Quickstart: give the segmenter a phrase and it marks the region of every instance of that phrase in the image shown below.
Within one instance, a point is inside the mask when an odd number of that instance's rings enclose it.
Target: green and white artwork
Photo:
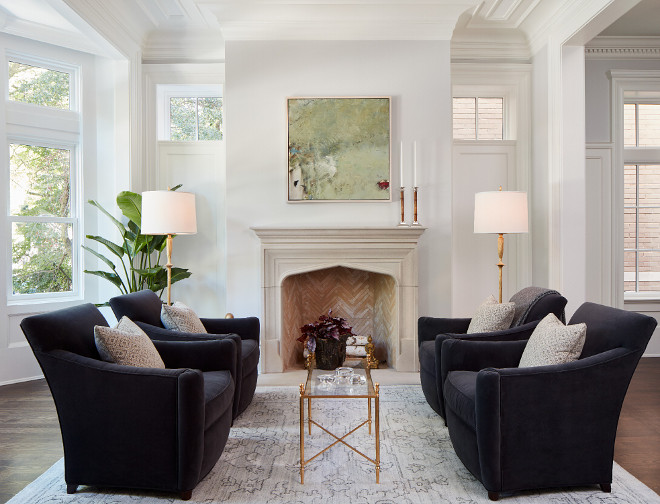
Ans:
[[[355,98],[288,98],[288,178],[289,182],[288,201],[310,201],[367,200],[390,201],[390,97],[385,97]]]

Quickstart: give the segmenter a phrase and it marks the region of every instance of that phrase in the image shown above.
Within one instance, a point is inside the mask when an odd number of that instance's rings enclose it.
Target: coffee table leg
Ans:
[[[376,464],[376,483],[379,484],[380,460],[380,453],[379,430],[379,383],[374,383],[375,393],[375,424],[376,458],[375,457]]]
[[[372,432],[372,417],[371,398],[368,398],[368,432],[370,436]]]
[[[312,422],[312,415],[311,402],[311,398],[308,398],[308,425],[309,433],[311,436]]]
[[[304,454],[304,437],[305,433],[304,424],[305,424],[304,417],[304,384],[299,384],[300,392],[300,472],[301,484],[304,484],[304,467],[305,463]]]

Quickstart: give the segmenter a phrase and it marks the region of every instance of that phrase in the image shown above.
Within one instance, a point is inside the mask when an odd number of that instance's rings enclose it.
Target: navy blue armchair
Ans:
[[[240,341],[237,347],[237,364],[236,397],[234,403],[234,418],[241,414],[250,404],[255,392],[258,375],[258,366],[260,355],[259,339],[260,335],[260,324],[258,318],[253,317],[226,319],[222,318],[200,318],[208,334],[197,334],[174,331],[166,329],[162,323],[160,317],[162,301],[153,291],[147,289],[141,291],[111,298],[109,303],[117,319],[126,316],[143,329],[152,340],[167,341],[182,341],[220,339],[226,338],[228,334],[238,335]]]
[[[177,492],[185,500],[190,499],[194,487],[214,467],[225,447],[232,421],[232,408],[235,388],[237,336],[220,341],[154,342],[167,369],[140,368],[105,362],[100,359],[94,340],[94,325],[107,326],[106,320],[93,304],[83,305],[28,317],[21,322],[21,327],[41,367],[54,399],[63,440],[67,493],[74,493],[79,485],[87,485]]]
[[[533,489],[575,486],[600,485],[604,492],[611,491],[614,444],[620,411],[631,378],[657,324],[655,319],[644,315],[586,302],[575,312],[569,324],[586,323],[587,329],[585,345],[579,360],[564,364],[523,368],[517,368],[527,341],[507,341],[501,342],[448,339],[442,343],[441,373],[444,380],[444,396],[449,434],[456,452],[466,467],[485,487],[491,500],[497,500],[500,494]]]
[[[560,320],[564,320],[564,308],[568,300],[555,291],[536,287],[527,287],[512,296],[511,301],[518,301],[516,314],[512,326],[515,330],[495,331],[497,332],[465,334],[471,322],[471,318],[447,318],[419,317],[418,322],[419,356],[420,364],[420,379],[423,392],[428,403],[441,417],[445,418],[445,411],[440,370],[442,347],[443,342],[447,339],[467,339],[475,341],[485,341],[524,340],[528,339],[538,322],[549,313],[554,313]],[[524,298],[529,303],[521,303]]]

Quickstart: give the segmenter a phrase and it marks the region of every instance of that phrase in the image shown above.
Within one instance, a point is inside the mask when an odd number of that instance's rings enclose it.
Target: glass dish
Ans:
[[[321,384],[328,384],[326,385],[333,384],[335,381],[335,376],[331,374],[324,374],[318,376],[318,379]]]

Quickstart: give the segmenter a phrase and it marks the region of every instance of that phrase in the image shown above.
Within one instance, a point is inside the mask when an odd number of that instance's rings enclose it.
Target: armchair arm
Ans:
[[[99,361],[62,350],[56,350],[39,354],[39,360],[49,384],[57,409],[67,461],[65,475],[66,483],[142,487],[147,480],[152,488],[173,491],[183,491],[193,488],[199,478],[204,447],[204,381],[201,371],[188,369],[154,369],[125,366]],[[99,453],[103,454],[104,461],[99,461]],[[104,469],[105,460],[112,464]],[[113,463],[119,460],[126,462],[121,464]]]
[[[615,436],[620,411],[630,379],[641,353],[622,348],[617,348],[591,357],[560,365],[523,368],[497,369],[483,369],[477,376],[475,400],[477,439],[484,486],[490,491],[527,488],[532,480],[535,487],[595,484],[610,483]]]
[[[434,339],[437,334],[444,333],[455,333],[462,334],[466,333],[472,318],[448,318],[420,317],[418,320],[418,340],[420,345],[424,341],[430,341]]]
[[[250,339],[259,341],[260,331],[260,320],[256,317],[247,317],[243,318],[224,319],[222,318],[201,318],[202,323],[206,329],[211,334],[219,334],[234,333],[239,335],[243,339]]]
[[[462,339],[449,338],[442,342],[441,361],[441,367],[443,378],[451,371],[457,370],[476,371],[491,367],[500,368],[517,367],[527,342],[526,340],[518,341],[473,341]]]
[[[236,382],[237,351],[235,346],[240,345],[240,340],[237,335],[228,335],[228,337],[220,340],[212,340],[200,341],[196,340],[186,341],[168,341],[152,340],[167,368],[191,368],[206,371],[226,370],[231,372],[232,376]]]

